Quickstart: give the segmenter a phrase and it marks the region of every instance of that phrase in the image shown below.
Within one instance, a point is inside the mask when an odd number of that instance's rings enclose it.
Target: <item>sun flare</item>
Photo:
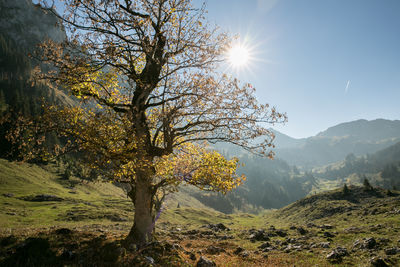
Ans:
[[[243,45],[239,44],[237,45],[232,46],[228,52],[228,59],[231,65],[236,68],[245,67],[249,62],[250,56],[249,49]]]

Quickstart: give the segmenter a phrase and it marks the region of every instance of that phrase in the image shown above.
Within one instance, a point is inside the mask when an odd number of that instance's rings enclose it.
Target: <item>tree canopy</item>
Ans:
[[[51,71],[37,73],[36,78],[51,85],[62,87],[79,99],[80,105],[69,107],[49,106],[42,118],[42,128],[55,131],[60,135],[68,138],[63,147],[57,147],[57,151],[79,150],[84,152],[93,167],[101,168],[110,179],[129,184],[129,194],[135,206],[135,222],[128,239],[138,244],[146,243],[150,239],[154,224],[154,215],[166,190],[174,190],[182,182],[194,185],[202,189],[225,192],[242,183],[244,178],[236,174],[238,159],[226,159],[220,154],[207,148],[209,143],[228,142],[260,155],[273,157],[271,151],[273,134],[266,128],[267,124],[286,121],[286,115],[278,112],[267,104],[259,104],[255,96],[255,89],[248,83],[243,84],[229,75],[218,71],[219,64],[225,60],[227,51],[232,44],[233,38],[206,22],[204,6],[197,8],[188,0],[107,0],[64,0],[65,13],[59,16],[49,1],[43,0],[39,4],[60,18],[66,30],[68,38],[62,44],[49,41],[43,43],[35,56],[52,66]]]

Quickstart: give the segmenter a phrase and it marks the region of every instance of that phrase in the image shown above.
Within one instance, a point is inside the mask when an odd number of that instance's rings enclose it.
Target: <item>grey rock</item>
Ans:
[[[4,193],[3,196],[8,197],[9,197],[9,198],[14,196],[14,194],[10,193]]]
[[[302,227],[298,227],[297,230],[300,235],[304,235],[309,232]]]
[[[329,232],[325,232],[323,233],[324,237],[331,238],[336,236],[332,233],[330,232]]]
[[[258,230],[251,229],[250,232],[249,239],[253,241],[268,241],[270,240],[269,235],[266,231],[262,229]]]
[[[248,253],[250,252],[244,251],[240,253],[239,256],[244,257],[249,257],[250,254]]]
[[[266,242],[257,247],[260,249],[264,249],[271,246],[272,245],[268,242]]]
[[[230,231],[230,229],[228,227],[221,223],[217,223],[219,224],[211,224],[205,225],[205,227],[210,228],[212,230],[217,232],[222,231]]]
[[[277,229],[275,232],[278,236],[282,237],[286,237],[287,235],[286,231],[285,231],[281,229]]]
[[[211,246],[207,248],[206,251],[207,253],[212,254],[218,254],[222,252],[224,252],[226,251],[222,248],[214,246]]]
[[[367,249],[371,249],[375,247],[377,243],[375,239],[372,237],[368,238],[366,238],[362,245],[362,248]]]
[[[212,261],[203,256],[202,255],[196,265],[198,267],[216,267],[216,264]]]
[[[340,262],[344,256],[345,256],[349,255],[347,249],[342,247],[338,247],[332,251],[328,254],[326,258],[330,261],[336,262]]]
[[[322,242],[318,244],[320,246],[318,247],[325,248],[330,248],[330,242]]]
[[[155,261],[152,257],[148,256],[145,256],[145,258],[147,262],[147,263],[151,264],[151,265],[155,263]]]
[[[243,248],[239,246],[240,247],[237,247],[233,253],[236,255],[240,255],[239,254],[244,251],[244,249]]]
[[[308,222],[306,226],[309,228],[318,227],[313,223],[309,222],[309,224]]]
[[[386,255],[395,255],[399,253],[400,253],[400,248],[396,247],[390,247],[392,248],[388,248],[384,250]]]
[[[389,266],[382,258],[378,257],[373,257],[370,261],[372,267],[389,267]]]
[[[333,226],[329,224],[323,224],[325,225],[321,225],[320,228],[325,229],[333,229]]]

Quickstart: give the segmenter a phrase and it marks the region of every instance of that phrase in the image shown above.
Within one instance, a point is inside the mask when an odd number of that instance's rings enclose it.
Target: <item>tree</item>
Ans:
[[[217,69],[232,41],[229,36],[206,23],[204,6],[200,8],[193,7],[189,0],[110,0],[106,1],[86,0],[65,0],[65,13],[59,16],[47,1],[43,0],[41,6],[58,16],[66,29],[68,38],[62,44],[49,41],[42,44],[36,57],[54,67],[50,72],[37,72],[37,81],[47,81],[48,85],[62,86],[81,101],[81,106],[65,107],[49,106],[41,118],[41,129],[53,130],[69,139],[63,147],[55,147],[59,151],[80,150],[87,155],[88,161],[93,168],[100,168],[110,180],[128,184],[128,194],[135,207],[134,225],[126,239],[128,243],[145,244],[151,239],[155,221],[165,194],[176,189],[179,184],[188,183],[205,190],[226,192],[241,184],[245,178],[236,174],[238,163],[236,158],[228,160],[218,153],[207,149],[207,143],[229,142],[257,154],[273,157],[273,153],[267,149],[272,146],[273,135],[264,125],[286,121],[286,115],[278,112],[267,104],[259,104],[254,95],[255,89],[249,84],[243,84],[228,75],[219,73]],[[252,140],[261,135],[266,139],[258,143]]]
[[[342,191],[343,195],[347,195],[351,192],[350,191],[348,187],[347,184],[344,184]]]
[[[364,185],[364,190],[367,191],[372,191],[373,189],[373,188],[370,183],[368,179],[367,179],[365,175],[364,174],[363,187]]]

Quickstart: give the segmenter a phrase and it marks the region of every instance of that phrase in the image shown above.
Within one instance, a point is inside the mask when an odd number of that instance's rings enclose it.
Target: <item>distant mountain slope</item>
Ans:
[[[23,47],[31,50],[37,43],[41,42],[45,39],[51,39],[60,42],[65,38],[65,33],[62,28],[58,24],[58,19],[53,15],[48,12],[45,12],[29,0],[2,0],[0,3],[0,32],[5,33],[13,39],[17,43],[19,47]]]
[[[348,155],[345,159],[339,162],[319,168],[315,168],[313,171],[313,175],[318,179],[319,178],[331,180],[346,180],[351,183],[355,182],[362,183],[365,178],[369,179],[374,184],[389,189],[396,187],[400,187],[400,142],[397,143],[373,154],[369,154],[358,157],[356,157],[352,154]]]
[[[0,0],[0,119],[0,157],[17,158],[18,145],[14,147],[6,138],[7,132],[15,126],[14,124],[21,115],[26,118],[41,114],[43,101],[47,104],[67,105],[70,106],[75,104],[74,98],[66,94],[62,88],[49,88],[45,83],[32,83],[32,74],[34,69],[40,66],[44,72],[52,69],[47,64],[46,66],[28,55],[37,50],[37,45],[49,39],[58,42],[65,40],[66,34],[56,17],[52,14],[41,9],[29,0]]]
[[[324,165],[342,160],[345,156],[351,153],[357,155],[361,155],[369,153],[373,153],[377,151],[390,146],[400,141],[400,120],[389,120],[379,119],[370,121],[364,120],[360,120],[341,124],[331,127],[315,136],[304,139],[300,139],[296,141],[284,137],[277,133],[276,152],[277,157],[286,160],[289,164],[301,166],[307,168],[311,168]],[[281,136],[281,141],[277,138]]]
[[[328,128],[327,130],[317,134],[317,136],[324,137],[341,137],[350,136],[357,139],[359,141],[379,141],[387,139],[398,138],[400,135],[400,120],[393,120],[378,119],[370,121],[364,120],[360,120],[338,124],[338,125]]]
[[[270,129],[275,135],[274,143],[276,147],[280,149],[285,148],[295,148],[303,146],[306,141],[306,138],[303,138],[299,139],[293,138],[276,130],[272,129]]]

